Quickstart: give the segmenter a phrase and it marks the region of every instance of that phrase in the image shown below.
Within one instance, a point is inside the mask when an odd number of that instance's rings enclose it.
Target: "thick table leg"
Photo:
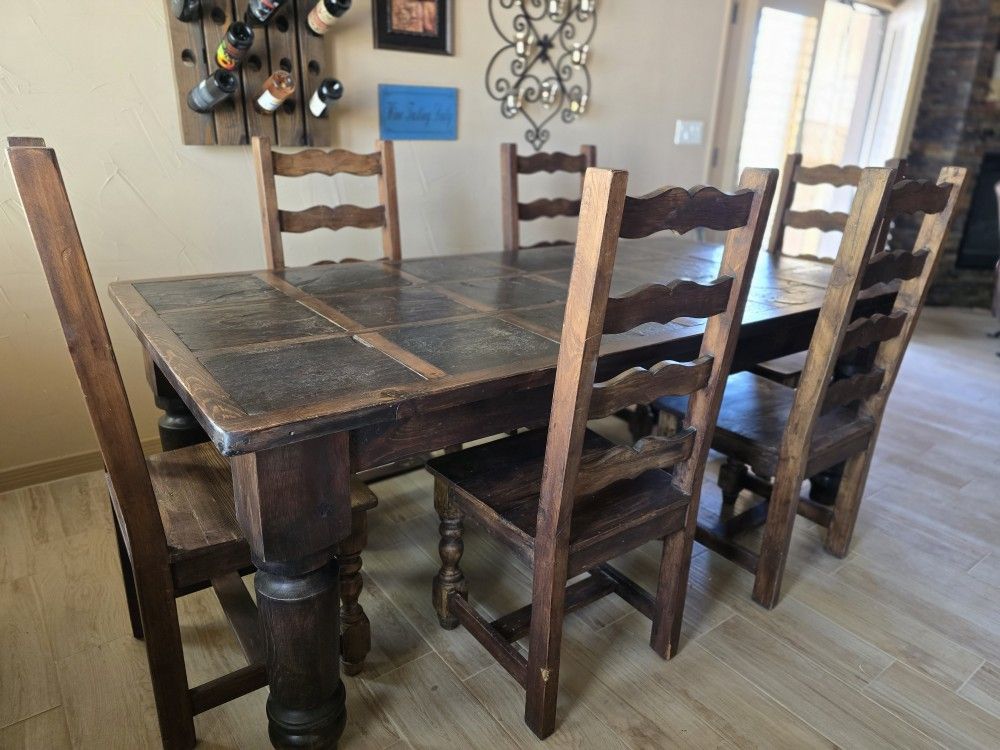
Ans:
[[[346,723],[345,690],[339,672],[339,574],[335,556],[339,542],[350,534],[351,526],[348,443],[346,434],[336,434],[232,459],[238,518],[251,547],[252,558],[258,570],[255,581],[270,687],[267,711],[271,741],[278,748],[335,748]]]
[[[186,447],[208,441],[208,437],[175,390],[148,356],[146,356],[146,371],[147,379],[153,392],[155,405],[166,413],[158,419],[158,429],[162,450],[168,451]]]

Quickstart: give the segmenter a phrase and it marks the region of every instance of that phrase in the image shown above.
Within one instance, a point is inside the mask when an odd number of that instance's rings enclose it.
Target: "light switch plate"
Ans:
[[[703,145],[704,121],[696,120],[677,120],[676,123],[674,141],[675,145]]]

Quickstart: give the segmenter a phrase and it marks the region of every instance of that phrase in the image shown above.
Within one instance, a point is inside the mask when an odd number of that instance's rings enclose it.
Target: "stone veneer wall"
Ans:
[[[929,303],[938,305],[987,306],[992,292],[992,271],[956,269],[957,255],[981,161],[985,153],[1000,151],[1000,104],[987,101],[995,54],[1000,40],[1000,0],[942,0],[938,21],[909,153],[909,175],[922,178],[936,175],[944,165],[966,166],[970,171],[970,180],[959,204],[952,231],[946,242]],[[903,247],[912,247],[916,233],[916,222],[907,222],[897,227],[893,241]]]

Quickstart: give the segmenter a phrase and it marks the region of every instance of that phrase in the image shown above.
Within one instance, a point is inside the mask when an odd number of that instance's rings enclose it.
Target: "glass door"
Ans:
[[[732,25],[720,96],[710,178],[714,184],[735,185],[744,166],[781,167],[788,152],[797,151],[819,26],[825,6],[824,0],[741,0],[733,5]]]

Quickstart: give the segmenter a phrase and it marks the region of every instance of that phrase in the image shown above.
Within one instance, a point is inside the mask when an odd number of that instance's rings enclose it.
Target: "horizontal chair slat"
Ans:
[[[279,210],[279,224],[282,231],[290,233],[302,233],[324,228],[335,231],[347,227],[367,229],[385,226],[385,206],[366,208],[348,204],[344,204],[335,207],[323,206],[316,206],[300,211]]]
[[[620,297],[609,298],[606,313],[603,332],[607,334],[621,333],[630,330],[643,323],[652,322],[663,324],[680,317],[705,318],[720,314],[727,308],[733,281],[732,277],[722,277],[708,284],[702,284],[689,280],[676,280],[666,285],[652,284],[642,286]]]
[[[518,156],[517,171],[522,174],[532,174],[544,171],[550,173],[559,172],[584,173],[588,166],[588,160],[585,154],[574,155],[560,152],[552,153],[539,153],[528,156]]]
[[[944,210],[947,205],[952,188],[950,184],[938,185],[930,180],[904,180],[895,184],[892,189],[887,209],[887,216],[891,218],[906,214],[921,212],[936,214]]]
[[[519,220],[528,221],[540,218],[549,218],[561,216],[571,217],[579,215],[581,204],[580,200],[562,198],[552,199],[542,198],[529,203],[518,203]]]
[[[867,265],[862,281],[861,288],[867,289],[878,284],[886,284],[896,280],[908,280],[918,277],[923,271],[926,260],[929,255],[928,251],[911,252],[904,250],[886,251],[876,254]]]
[[[697,227],[725,231],[744,226],[748,220],[754,197],[754,192],[745,190],[729,195],[713,187],[698,186],[689,191],[679,187],[669,187],[641,197],[626,197],[620,236],[629,239],[639,239],[661,231],[672,231],[683,234]]]
[[[646,437],[631,446],[617,446],[599,454],[583,459],[580,464],[576,486],[576,494],[581,496],[591,494],[618,481],[634,478],[652,469],[666,469],[690,457],[693,448],[696,431],[688,427],[669,437]]]
[[[880,390],[884,381],[884,370],[876,369],[871,371],[835,381],[828,388],[823,403],[821,413],[825,414],[839,407],[870,397]]]
[[[690,362],[663,361],[648,369],[640,367],[632,368],[607,381],[595,384],[592,392],[589,417],[594,420],[616,413],[619,409],[636,404],[650,403],[660,397],[688,395],[705,387],[711,375],[713,359],[710,355]]]
[[[293,154],[272,152],[274,172],[278,176],[297,177],[318,173],[330,176],[343,173],[358,176],[373,176],[381,173],[381,158],[379,153],[360,154],[340,149],[327,152],[317,149],[313,149]]]
[[[835,231],[844,231],[849,216],[842,212],[830,212],[821,210],[799,211],[788,210],[785,215],[785,226],[799,229],[817,229],[824,232]]]
[[[899,335],[907,318],[906,311],[896,311],[889,315],[879,314],[853,321],[846,331],[841,350],[844,353],[876,343],[889,340]]]
[[[565,593],[564,612],[568,614],[604,597],[616,589],[615,583],[608,577],[599,572],[591,572],[587,577],[567,586]],[[519,640],[529,633],[532,609],[531,603],[491,622],[491,627],[507,641],[512,642]]]
[[[795,172],[794,179],[796,183],[806,185],[821,185],[828,184],[835,187],[850,186],[857,187],[861,178],[862,170],[860,166],[848,165],[843,166],[831,164],[826,164],[812,167],[799,166]]]
[[[487,622],[466,599],[453,593],[448,600],[449,609],[458,619],[462,626],[482,644],[498,662],[522,687],[526,686],[527,661],[514,645],[506,640],[504,636]]]

